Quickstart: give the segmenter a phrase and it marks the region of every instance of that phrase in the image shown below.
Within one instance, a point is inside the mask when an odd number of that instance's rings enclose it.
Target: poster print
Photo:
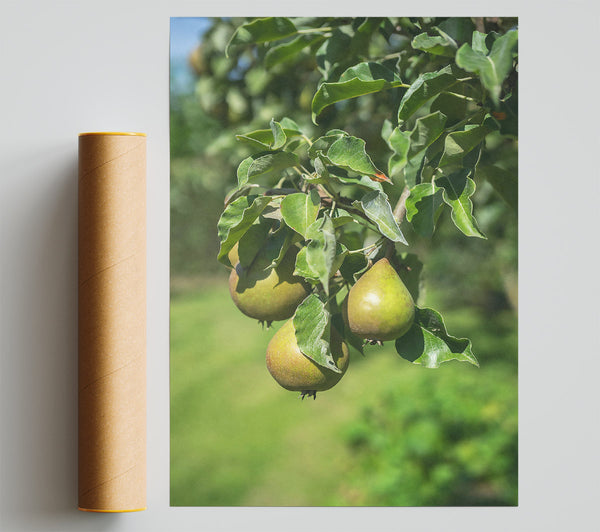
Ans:
[[[171,506],[513,506],[517,504],[517,257],[518,27],[516,18],[334,18],[172,18],[171,23],[171,347]]]

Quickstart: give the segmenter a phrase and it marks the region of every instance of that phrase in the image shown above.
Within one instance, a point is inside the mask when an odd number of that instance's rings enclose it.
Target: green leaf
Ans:
[[[475,184],[473,180],[468,177],[471,169],[462,169],[447,176],[445,175],[435,180],[437,185],[443,188],[443,201],[452,208],[451,217],[457,228],[467,236],[482,238],[486,238],[484,234],[480,231],[472,212],[473,206],[470,198],[475,191]]]
[[[278,225],[273,220],[260,216],[257,220],[240,239],[238,245],[238,254],[241,266],[250,267],[255,271],[267,270],[277,266],[285,254],[291,242],[292,231],[283,224],[279,225],[279,229],[273,230]]]
[[[322,156],[317,156],[312,162],[316,173],[320,177],[322,182],[327,181],[329,177],[329,173],[326,167],[325,161]]]
[[[472,36],[472,49],[479,54],[486,56],[488,54],[489,50],[486,43],[487,34],[477,31],[473,31]]]
[[[335,254],[333,262],[331,269],[331,275],[335,275],[335,274],[340,268],[348,255],[348,248],[339,242],[336,242]]]
[[[330,346],[329,342],[330,334],[330,314],[325,307],[325,305],[316,294],[311,294],[300,304],[296,310],[293,320],[298,347],[303,354],[321,366],[338,373],[342,372],[337,366],[330,351]]]
[[[445,141],[444,151],[438,166],[447,169],[447,167],[454,169],[462,167],[464,157],[472,150],[482,142],[488,134],[498,128],[494,120],[487,120],[484,124],[467,129],[463,131],[452,132],[446,136]]]
[[[269,147],[274,150],[277,150],[283,147],[286,143],[287,137],[280,123],[272,119],[270,123],[270,126],[274,140],[272,146]]]
[[[408,244],[397,223],[393,215],[392,209],[387,196],[383,191],[369,191],[363,196],[359,202],[355,201],[353,205],[358,206],[366,214],[369,219],[375,223],[380,231],[385,237],[394,242],[400,242],[408,245]]]
[[[302,135],[302,131],[298,125],[295,121],[287,117],[283,117],[280,122],[286,133],[287,136],[291,136],[289,132],[293,132],[293,133],[298,135]]]
[[[357,350],[360,354],[364,356],[363,339],[360,338],[353,334],[349,327],[346,324],[341,313],[337,312],[332,315],[331,321],[331,325],[336,328],[342,338],[344,338],[348,345],[352,347]]]
[[[256,184],[246,184],[246,185],[232,190],[227,194],[224,203],[225,207],[240,197],[248,195],[252,190],[260,186]]]
[[[288,228],[284,223],[280,227],[273,236],[274,248],[279,250],[278,254],[272,258],[270,263],[266,268],[275,268],[280,264],[292,243],[294,239],[294,232]]]
[[[437,28],[445,32],[456,42],[466,42],[471,40],[471,36],[474,29],[474,25],[472,21],[469,17],[452,17],[445,20],[438,25]]]
[[[227,254],[246,232],[271,201],[271,197],[251,195],[238,198],[227,206],[221,216],[217,225],[220,248],[217,259],[224,264],[230,266],[230,264]]]
[[[313,159],[317,158],[319,156],[324,156],[335,141],[343,137],[349,135],[345,132],[341,130],[337,132],[329,132],[325,135],[317,138],[309,148],[308,153],[309,157]]]
[[[291,59],[295,59],[298,54],[305,48],[323,41],[326,37],[319,35],[315,36],[309,35],[301,35],[289,42],[275,46],[269,49],[265,55],[264,62],[265,68],[269,69],[276,65],[287,61]]]
[[[293,153],[285,151],[278,151],[276,152],[263,152],[249,157],[241,162],[238,168],[238,186],[242,186],[251,179],[261,176],[274,174],[280,172],[285,169],[296,165],[299,161],[298,156]]]
[[[494,165],[479,165],[476,170],[477,177],[481,177],[487,180],[506,203],[518,213],[518,178],[516,172],[509,171]]]
[[[407,162],[404,169],[404,177],[407,185],[412,188],[417,184],[420,179],[420,175],[427,149],[438,139],[443,132],[446,120],[446,116],[438,110],[437,112],[427,115],[416,120],[415,125],[409,136],[410,145],[407,155]]]
[[[461,339],[448,335],[442,316],[433,309],[417,309],[414,324],[406,334],[395,341],[396,350],[401,357],[414,363],[430,368],[438,368],[442,363],[453,360],[468,362],[476,366],[480,366],[471,349],[471,342],[467,339]]]
[[[294,166],[299,162],[297,155],[286,151],[281,151],[279,152],[267,153],[254,159],[248,170],[248,179],[262,175],[268,172],[279,172],[284,169]]]
[[[353,31],[346,26],[334,29],[330,37],[326,39],[317,51],[315,57],[319,70],[326,81],[330,79],[332,73],[336,68],[339,62],[347,60],[348,54],[352,41]]]
[[[337,208],[335,211],[335,216],[331,218],[335,229],[336,228],[340,227],[349,223],[355,222],[353,216],[343,209]]]
[[[406,166],[410,143],[410,133],[403,131],[397,127],[391,133],[387,141],[389,146],[394,152],[388,162],[388,172],[391,177],[399,175],[400,171]]]
[[[382,191],[383,189],[381,183],[373,180],[367,176],[351,177],[338,175],[330,173],[330,177],[339,182],[345,184],[360,186],[371,190]]]
[[[248,133],[236,135],[236,139],[243,141],[258,147],[263,150],[266,148],[276,150],[283,146],[283,143],[278,147],[275,146],[275,141],[273,129],[260,129]],[[301,133],[295,130],[291,129],[285,127],[281,127],[281,131],[278,135],[278,138],[281,139],[281,132],[287,138],[299,135]],[[275,123],[282,126],[282,123]]]
[[[345,82],[354,79],[358,79],[362,81],[384,81],[393,86],[403,83],[399,75],[382,64],[377,62],[361,62],[347,69],[340,77],[339,82]]]
[[[439,36],[431,36],[426,33],[421,33],[414,38],[411,44],[414,49],[422,50],[431,54],[449,57],[454,57],[457,49],[457,44],[450,36],[438,28],[432,28],[438,32]]]
[[[327,107],[337,102],[353,98],[391,88],[403,86],[402,80],[392,71],[379,63],[373,62],[364,62],[347,69],[336,83],[322,83],[312,100],[312,119],[315,125],[317,116]]]
[[[248,171],[254,159],[250,156],[243,160],[238,166],[237,171],[238,185],[238,189],[241,189],[247,183],[248,179]]]
[[[367,153],[365,148],[366,144],[364,140],[353,136],[346,135],[339,138],[332,143],[327,152],[326,156],[333,165],[365,175],[375,175],[381,172],[375,166]]]
[[[430,112],[441,111],[447,118],[446,127],[451,126],[463,120],[467,113],[467,100],[457,95],[450,93],[442,93],[431,102]]]
[[[476,73],[480,78],[483,85],[489,92],[495,104],[498,104],[502,85],[505,79],[512,69],[513,63],[513,51],[517,45],[518,39],[518,30],[512,30],[494,40],[489,54],[484,53],[487,48],[482,36],[479,32],[474,31],[472,45],[465,43],[459,49],[456,55],[456,64],[466,71]]]
[[[418,234],[427,238],[432,236],[438,219],[441,213],[443,203],[442,194],[442,190],[433,183],[423,183],[413,187],[410,191],[410,194],[406,201],[406,217]]]
[[[260,215],[240,238],[238,242],[238,253],[239,261],[242,266],[247,268],[251,266],[268,237],[270,231],[273,225],[273,220],[265,219]]]
[[[296,259],[295,265],[294,276],[298,276],[303,278],[307,281],[314,285],[318,284],[319,280],[319,274],[312,269],[308,262],[307,255],[307,247],[303,246],[297,254]]]
[[[408,89],[401,100],[398,111],[398,121],[400,125],[411,117],[419,108],[442,92],[448,89],[459,82],[451,65],[448,65],[440,70],[419,75],[417,79]]]
[[[334,227],[331,219],[325,214],[322,218],[318,219],[312,224],[308,228],[306,232],[306,239],[310,240],[306,247],[306,259],[309,269],[316,274],[321,283],[326,294],[329,294],[329,280],[332,273],[336,251],[336,240]]]
[[[349,283],[354,284],[359,276],[368,268],[368,261],[363,253],[352,253],[347,256],[339,269],[344,279]]]
[[[309,194],[301,193],[296,193],[288,195],[281,201],[281,214],[286,224],[295,231],[306,238],[308,227],[316,220],[320,206],[320,198],[318,192],[313,188]]]
[[[289,18],[281,17],[269,17],[256,19],[237,28],[226,47],[225,53],[228,58],[230,48],[237,45],[243,45],[266,42],[277,40],[296,34],[297,30],[293,23]]]

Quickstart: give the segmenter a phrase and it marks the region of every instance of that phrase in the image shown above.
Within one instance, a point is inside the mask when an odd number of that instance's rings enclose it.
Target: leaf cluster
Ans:
[[[467,237],[486,238],[475,217],[472,199],[481,180],[486,180],[508,204],[516,210],[517,180],[512,167],[507,168],[495,147],[509,143],[516,151],[517,29],[484,33],[476,29],[472,19],[334,18],[293,19],[282,17],[252,19],[236,27],[225,48],[225,60],[241,65],[241,54],[249,51],[253,62],[260,61],[266,77],[291,72],[298,61],[311,61],[318,76],[310,103],[311,124],[287,117],[269,120],[268,126],[237,134],[236,139],[248,146],[250,153],[237,167],[237,186],[229,193],[218,227],[220,246],[218,260],[230,267],[228,254],[235,244],[251,237],[256,250],[271,250],[267,268],[276,267],[291,245],[298,248],[294,274],[313,286],[313,293],[298,307],[294,320],[298,342],[304,354],[323,366],[330,365],[328,338],[331,323],[338,327],[353,346],[362,348],[340,319],[342,301],[352,286],[377,258],[388,256],[403,277],[417,302],[421,261],[409,251],[410,239],[431,238],[443,211],[447,209],[456,228]],[[395,343],[398,354],[404,358],[430,368],[448,360],[462,360],[477,365],[469,340],[454,338],[447,333],[441,315],[431,309],[419,309],[413,328]],[[378,125],[381,146],[375,149],[349,127],[316,130],[349,105],[380,99],[384,102],[385,114]],[[252,82],[249,69],[241,78],[249,88]]]

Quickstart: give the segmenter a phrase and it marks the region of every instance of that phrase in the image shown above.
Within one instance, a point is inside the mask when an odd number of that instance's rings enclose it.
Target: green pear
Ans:
[[[356,283],[350,290],[347,300],[347,322],[352,332],[358,337],[374,341],[384,341],[393,340],[405,334],[412,326],[415,314],[414,302],[410,293],[395,270],[387,259],[383,258],[371,267]]]
[[[293,275],[297,248],[291,247],[277,267],[265,270],[263,261],[257,260],[249,267],[243,267],[239,261],[231,272],[229,279],[230,294],[235,304],[242,313],[249,317],[266,322],[285,320],[293,316],[297,307],[305,298],[309,292],[308,288],[301,278]]]
[[[321,366],[302,354],[297,343],[293,319],[289,319],[276,333],[268,344],[266,355],[267,368],[273,377],[283,388],[293,391],[302,391],[303,395],[309,393],[314,396],[317,391],[328,390],[338,383],[346,371],[349,364],[349,352],[348,347],[334,327],[331,328],[330,348],[334,361],[342,373],[338,373]]]

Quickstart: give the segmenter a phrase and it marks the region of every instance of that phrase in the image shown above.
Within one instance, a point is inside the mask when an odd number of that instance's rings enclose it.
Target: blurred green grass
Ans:
[[[482,365],[480,369],[461,363],[449,363],[434,371],[413,365],[398,357],[392,343],[366,349],[364,358],[354,351],[347,374],[334,389],[317,394],[317,399],[299,400],[299,394],[281,389],[268,373],[265,363],[266,346],[281,322],[268,331],[239,312],[230,300],[225,278],[216,277],[171,294],[171,506],[322,506],[337,505],[420,504],[421,499],[378,497],[377,490],[394,481],[383,454],[379,466],[387,471],[378,471],[373,448],[361,449],[356,436],[369,422],[369,416],[375,411],[382,415],[381,405],[393,394],[395,401],[427,401],[427,387],[436,390],[437,402],[460,401],[462,418],[493,416],[485,423],[502,432],[502,416],[508,412],[515,419],[511,430],[516,433],[516,320],[511,313],[500,313],[492,319],[473,310],[443,311],[451,334],[470,336]],[[516,448],[508,461],[508,473],[500,471],[498,483],[509,484],[510,496],[497,504],[513,504],[516,495]],[[423,446],[422,426],[416,425],[405,441],[397,441],[397,445]],[[478,447],[463,441],[468,464],[488,449],[486,442]],[[446,490],[456,480],[444,468],[444,452],[442,448],[436,475],[443,477]],[[389,434],[371,430],[377,451],[377,438],[389,438]],[[422,493],[422,504],[435,504],[436,499]],[[410,451],[391,460],[410,460]],[[463,462],[454,462],[446,467],[461,468]],[[405,421],[397,419],[390,433]],[[430,413],[426,423],[436,424]],[[464,474],[457,472],[464,485]],[[477,388],[484,393],[471,393]]]

